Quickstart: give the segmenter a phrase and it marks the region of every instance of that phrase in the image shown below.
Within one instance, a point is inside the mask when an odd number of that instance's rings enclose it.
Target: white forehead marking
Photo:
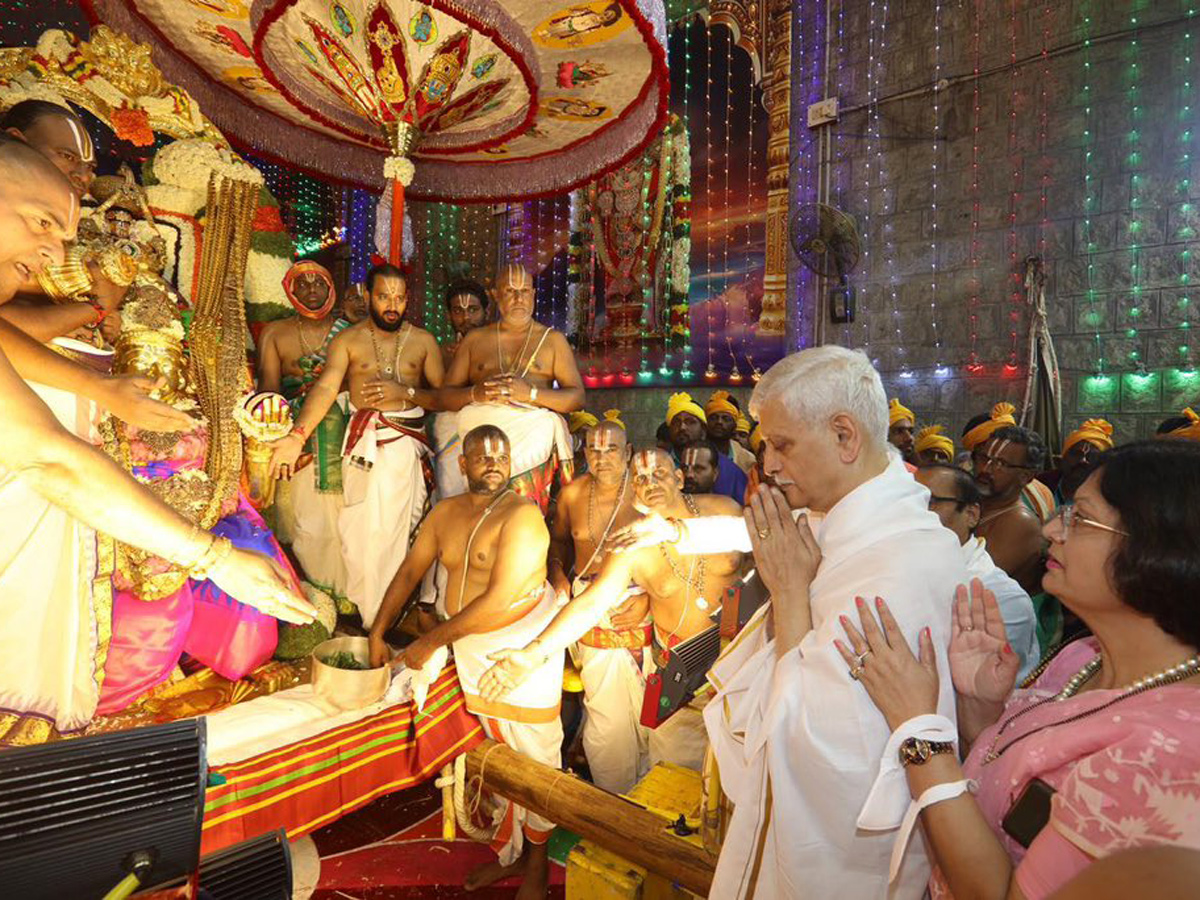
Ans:
[[[70,204],[67,224],[69,229],[74,224],[78,210],[77,209],[78,202],[74,190],[69,195]]]
[[[90,163],[94,161],[94,155],[93,146],[89,135],[74,118],[66,117],[65,120],[71,129],[76,145],[77,151],[82,161]]]
[[[592,428],[588,434],[587,446],[596,450],[604,450],[614,445],[607,430],[602,426]]]
[[[484,453],[488,456],[493,456],[503,452],[503,442],[490,436],[484,436],[483,443]]]
[[[637,455],[635,461],[635,470],[637,474],[645,476],[652,476],[656,469],[657,460],[655,452],[650,450],[641,450]]]
[[[464,312],[470,310],[471,302],[473,298],[468,296],[469,297],[456,298],[454,306]]]
[[[1011,442],[1011,441],[1003,438],[996,446],[993,456],[998,456],[1004,452],[1004,451]]]
[[[697,463],[700,451],[700,448],[693,447],[685,449],[684,458],[684,463],[687,465],[692,466]]]
[[[518,267],[513,267],[507,270],[507,280],[512,287],[520,289],[529,286],[529,277],[528,273],[524,268]]]

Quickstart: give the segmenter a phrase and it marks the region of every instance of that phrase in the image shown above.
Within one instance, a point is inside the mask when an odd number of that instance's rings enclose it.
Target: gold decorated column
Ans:
[[[783,337],[786,329],[787,311],[789,193],[788,189],[790,108],[791,28],[791,0],[767,0],[766,59],[764,90],[764,104],[768,113],[766,249],[763,304],[758,324],[758,334],[762,336]]]

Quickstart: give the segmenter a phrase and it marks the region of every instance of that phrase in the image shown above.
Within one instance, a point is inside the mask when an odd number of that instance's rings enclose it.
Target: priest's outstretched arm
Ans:
[[[4,353],[0,352],[0,404],[6,426],[0,430],[0,467],[22,479],[36,493],[94,529],[188,569],[207,556],[215,538],[207,532],[200,531],[97,449],[65,431],[50,411],[18,375]],[[292,594],[282,573],[268,557],[235,548],[208,570],[208,576],[232,597],[287,621],[305,623],[312,621],[315,611],[307,602]]]

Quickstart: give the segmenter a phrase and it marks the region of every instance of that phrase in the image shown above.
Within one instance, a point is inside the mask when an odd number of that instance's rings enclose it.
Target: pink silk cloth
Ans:
[[[198,582],[190,580],[176,593],[157,601],[145,602],[128,590],[114,590],[112,630],[97,715],[108,715],[126,708],[149,690],[167,680],[184,652],[228,678],[236,681],[269,659],[275,650],[278,633],[276,619],[231,599],[210,581]],[[288,574],[294,590],[299,593],[299,582],[285,555],[263,520],[244,495],[239,495],[237,511],[221,520],[212,531],[230,538],[236,546],[263,552],[277,561]]]
[[[1063,649],[1031,688],[1014,692],[999,722],[979,735],[964,766],[966,776],[980,784],[975,797],[987,821],[1014,862],[1016,882],[1028,900],[1048,897],[1090,864],[1093,859],[1132,847],[1171,845],[1200,849],[1200,689],[1188,683],[1153,688],[1072,723],[1053,724],[1103,705],[1124,692],[1117,690],[1090,690],[1062,701],[1050,701],[1007,727],[996,744],[997,750],[1019,740],[992,763],[982,763],[1002,724],[1026,707],[1058,691],[1098,652],[1098,645],[1089,637]],[[1008,837],[1000,823],[1029,782],[1036,776],[1055,789],[1049,821],[1027,849]],[[953,896],[936,868],[929,886],[934,900]]]

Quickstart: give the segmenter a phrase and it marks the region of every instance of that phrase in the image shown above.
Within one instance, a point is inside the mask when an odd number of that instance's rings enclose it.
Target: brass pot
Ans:
[[[363,670],[340,669],[326,664],[321,660],[337,653],[348,652],[365,665],[369,665],[369,643],[366,637],[346,636],[331,639],[321,643],[313,651],[312,684],[315,694],[340,710],[359,709],[370,705],[382,698],[390,683],[390,666]]]

